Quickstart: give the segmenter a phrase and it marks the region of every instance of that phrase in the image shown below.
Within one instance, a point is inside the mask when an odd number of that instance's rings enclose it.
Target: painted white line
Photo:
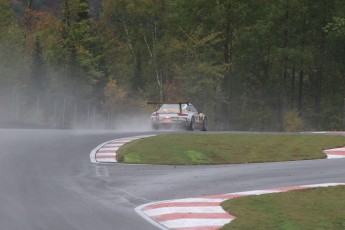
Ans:
[[[90,154],[90,161],[93,163],[97,163],[96,158],[96,154],[99,149],[107,143],[109,142],[105,142],[101,144],[92,150]]]

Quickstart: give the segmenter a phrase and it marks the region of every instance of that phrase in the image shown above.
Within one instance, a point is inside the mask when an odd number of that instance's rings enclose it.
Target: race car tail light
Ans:
[[[178,116],[188,116],[188,114],[180,113],[178,113]]]

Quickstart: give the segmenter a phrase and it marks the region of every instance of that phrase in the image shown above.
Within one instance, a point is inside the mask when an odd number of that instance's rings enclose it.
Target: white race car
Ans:
[[[162,105],[158,110],[152,113],[151,118],[152,128],[156,130],[163,128],[171,128],[180,127],[188,130],[192,130],[199,129],[203,131],[206,131],[208,127],[208,123],[207,118],[205,114],[197,110],[191,103],[187,102],[170,103],[158,102],[148,102],[148,104],[153,104]]]

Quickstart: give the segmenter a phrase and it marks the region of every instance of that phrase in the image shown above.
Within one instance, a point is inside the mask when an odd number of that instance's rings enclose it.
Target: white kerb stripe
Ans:
[[[330,152],[334,152],[332,151],[337,152],[339,151],[340,152],[345,151],[345,148],[344,147],[342,148],[328,149],[324,151]]]
[[[96,154],[99,149],[107,143],[107,142],[101,144],[100,145],[93,149],[90,153],[90,160],[92,163],[96,163],[99,161],[96,161]]]
[[[107,144],[103,147],[119,147],[123,145],[124,144],[118,143],[116,144]]]
[[[321,184],[305,185],[300,187],[306,188],[310,188],[325,187],[336,186],[341,185],[345,185],[345,183],[323,183],[325,184]]]
[[[178,228],[197,227],[218,226],[222,226],[230,222],[231,222],[232,219],[181,219],[177,220],[174,220],[164,221],[160,223],[170,229]]]
[[[119,149],[119,147],[103,147],[99,150],[103,151],[104,150],[115,151]]]
[[[225,213],[225,211],[220,207],[222,206],[210,206],[212,207],[207,206],[204,206],[200,207],[169,207],[159,208],[143,211],[146,215],[150,216],[154,216],[166,214],[181,213]]]
[[[216,198],[187,198],[185,199],[178,199],[170,201],[163,201],[158,203],[168,203],[185,202],[222,202],[228,199]]]
[[[345,156],[339,155],[335,155],[327,154],[327,159],[334,159],[345,158]]]
[[[139,138],[125,138],[123,139],[117,139],[112,141],[112,143],[121,142],[130,142],[131,141],[141,139]]]
[[[116,156],[116,154],[114,153],[97,153],[96,156],[97,159],[97,156]]]
[[[138,138],[139,139],[144,138],[157,136],[155,135],[139,135],[141,136],[136,136],[133,138]]]
[[[256,195],[267,194],[280,192],[282,191],[272,190],[253,190],[255,191],[250,191],[242,192],[234,193],[232,194],[239,195]]]

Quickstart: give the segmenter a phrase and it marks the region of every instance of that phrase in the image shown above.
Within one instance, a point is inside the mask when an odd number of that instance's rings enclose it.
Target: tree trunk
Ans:
[[[223,86],[222,90],[225,96],[225,100],[222,104],[222,117],[221,121],[222,123],[222,127],[227,130],[230,128],[230,114],[229,109],[231,97],[230,95],[231,93],[231,77],[232,67],[231,69],[232,55],[231,51],[232,45],[232,41],[233,37],[232,34],[231,21],[229,18],[226,28],[226,34],[224,44],[224,48],[223,52],[224,56],[224,63],[228,66],[227,70],[224,75]]]
[[[290,107],[291,109],[295,107],[295,87],[296,71],[294,66],[292,70],[291,82],[290,97]]]
[[[135,64],[135,74],[133,84],[133,89],[136,90],[142,89],[143,84],[142,69],[142,54],[140,49],[138,49],[136,53]]]
[[[283,132],[283,128],[284,124],[283,123],[285,108],[287,94],[286,90],[287,72],[287,67],[288,57],[284,54],[282,62],[282,66],[283,68],[282,73],[280,79],[280,89],[279,96],[278,115],[278,119],[281,132],[282,130]],[[286,25],[284,32],[284,42],[283,47],[286,49],[288,47],[289,43],[288,37],[289,33],[288,27],[289,13],[289,9],[287,5],[285,12],[285,21]]]
[[[321,113],[322,107],[321,109],[322,89],[322,85],[324,70],[324,61],[325,49],[326,37],[325,33],[322,33],[321,38],[320,56],[319,69],[317,76],[315,88],[315,113],[314,118],[315,116],[314,123],[314,128],[317,130],[321,129],[320,128],[320,123]]]
[[[279,95],[278,115],[278,119],[280,131],[283,131],[284,121],[284,116],[286,100],[286,87],[287,69],[285,65],[286,64],[283,64],[283,68],[282,73],[280,78]],[[284,63],[286,62],[286,60],[285,59]]]
[[[344,69],[342,76],[343,74],[343,81],[344,79],[343,86],[343,101],[342,116],[342,127],[344,130],[345,126],[345,71]]]
[[[303,113],[303,99],[304,83],[304,71],[302,70],[300,70],[299,75],[298,98],[298,107],[299,115],[301,116]]]
[[[304,71],[302,68],[299,72],[299,77],[298,94],[298,101],[297,103],[299,115],[302,116],[303,114],[303,103],[304,85]],[[302,53],[304,53],[304,49],[305,41],[306,19],[304,15],[302,27],[302,32],[301,49]]]

